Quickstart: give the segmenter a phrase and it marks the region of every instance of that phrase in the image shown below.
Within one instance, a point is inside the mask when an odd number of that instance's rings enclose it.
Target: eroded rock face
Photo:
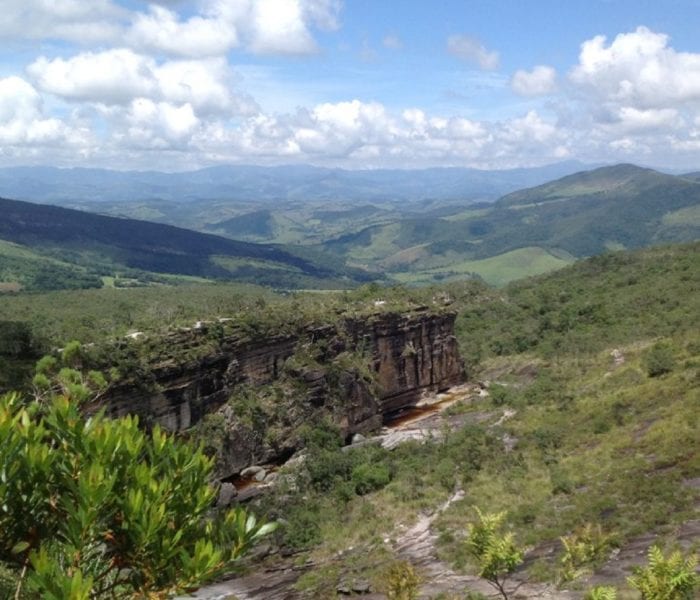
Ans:
[[[110,391],[104,400],[108,413],[114,416],[139,414],[143,422],[160,425],[171,431],[185,430],[200,422],[206,414],[216,412],[222,429],[217,475],[224,477],[238,473],[249,465],[273,462],[294,452],[300,445],[296,430],[320,413],[336,424],[347,438],[378,428],[386,415],[417,403],[424,394],[444,390],[463,381],[464,371],[454,333],[455,314],[432,314],[425,310],[404,314],[382,314],[363,320],[347,319],[338,325],[310,328],[295,335],[270,336],[259,339],[225,336],[213,343],[205,327],[169,334],[162,342],[183,351],[180,356],[195,355],[197,359],[156,361],[147,366],[148,385],[125,384]],[[281,381],[293,383],[260,408],[262,423],[254,424],[240,415],[227,401],[242,385],[262,390]],[[310,347],[318,350],[315,364],[308,366],[290,366],[289,360],[296,352]],[[340,358],[349,354],[365,369],[345,365]]]

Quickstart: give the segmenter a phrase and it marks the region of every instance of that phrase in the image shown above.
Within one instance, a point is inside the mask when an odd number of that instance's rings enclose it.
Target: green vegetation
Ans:
[[[410,271],[394,273],[393,278],[402,283],[418,283],[429,284],[438,281],[449,281],[470,276],[476,276],[491,285],[502,286],[512,281],[553,271],[572,263],[574,259],[562,253],[558,256],[538,247],[517,249],[500,255],[478,260],[472,260],[450,263],[444,266],[414,272]]]
[[[352,287],[355,274],[347,270],[336,271],[286,252],[278,247],[252,244],[155,223],[106,216],[51,206],[0,199],[0,208],[5,216],[0,225],[0,282],[11,283],[33,289],[55,289],[59,287],[101,287],[101,276],[125,275],[139,283],[164,283],[171,277],[201,277],[211,279],[246,281],[284,288],[315,287]],[[55,275],[47,266],[54,266]]]
[[[368,285],[347,292],[278,294],[252,286],[194,285],[169,288],[165,296],[159,288],[90,290],[4,297],[0,317],[14,342],[0,345],[0,357],[8,364],[43,348],[62,345],[73,336],[95,342],[133,330],[146,331],[143,339],[115,342],[108,354],[116,363],[149,359],[186,360],[217,349],[223,335],[252,339],[382,313],[423,307],[457,312],[457,334],[470,377],[487,382],[489,395],[447,409],[462,425],[431,442],[407,442],[391,451],[372,444],[341,450],[344,439],[320,417],[308,414],[308,431],[299,431],[307,448],[305,461],[294,469],[281,468],[274,491],[253,501],[253,510],[282,522],[274,541],[317,565],[296,584],[313,598],[331,594],[344,576],[360,575],[379,589],[396,557],[395,539],[424,514],[433,514],[460,490],[464,493],[432,521],[440,557],[457,570],[481,572],[482,560],[469,549],[468,526],[473,505],[500,514],[525,552],[524,563],[516,568],[516,577],[588,588],[587,578],[619,547],[650,531],[672,549],[680,528],[696,514],[697,490],[686,483],[700,476],[698,369],[700,365],[700,243],[626,252],[609,252],[545,275],[516,282],[496,290],[478,281],[464,281],[417,289]],[[281,365],[278,381],[269,386],[238,389],[227,406],[237,421],[282,444],[288,442],[269,423],[292,415],[299,393],[293,373],[321,370],[329,383],[346,370],[369,378],[367,356],[350,347],[328,362],[329,347],[314,341]],[[181,348],[163,347],[168,328],[191,326],[200,318],[212,321]],[[231,424],[217,415],[205,420],[198,436],[216,445]],[[611,598],[609,588],[589,592],[591,598]],[[632,593],[619,578],[622,598]],[[63,377],[65,389],[77,382]],[[520,548],[508,545],[499,548],[515,552]],[[343,402],[331,393],[331,403]]]
[[[691,600],[700,586],[700,578],[696,572],[698,561],[697,556],[686,557],[679,551],[673,552],[667,558],[659,547],[655,546],[649,549],[648,558],[648,566],[638,569],[634,575],[629,578],[629,582],[633,587],[641,592],[643,600]]]
[[[506,514],[484,514],[476,507],[478,521],[469,524],[466,545],[468,555],[478,564],[479,575],[491,584],[505,600],[509,598],[507,587],[508,578],[523,561],[523,551],[516,546],[512,532],[503,533],[503,524]]]
[[[60,364],[53,356],[40,361],[35,381],[41,395],[28,400],[15,393],[0,396],[0,590],[10,597],[74,600],[144,597],[191,588],[223,571],[249,550],[254,542],[272,531],[275,525],[259,522],[240,507],[216,515],[211,510],[217,492],[208,482],[213,463],[201,451],[173,438],[156,427],[149,434],[140,429],[136,418],[108,419],[99,414],[86,418],[78,406],[94,399],[106,382],[100,373],[84,373],[78,368],[82,359],[78,343],[65,348]]]
[[[413,566],[406,561],[397,561],[388,567],[384,574],[384,587],[388,600],[415,600],[418,596],[419,586],[421,582],[420,576],[416,572]]]
[[[560,584],[568,583],[588,573],[600,565],[605,561],[616,544],[614,535],[605,533],[600,525],[587,524],[570,534],[561,538],[564,551],[561,560],[561,568],[559,576]]]

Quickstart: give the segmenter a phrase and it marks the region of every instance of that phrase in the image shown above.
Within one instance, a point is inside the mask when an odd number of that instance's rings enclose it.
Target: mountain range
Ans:
[[[108,189],[88,206],[105,214],[12,200],[0,200],[0,285],[9,290],[164,283],[193,278],[248,281],[284,288],[350,287],[371,279],[422,284],[478,276],[495,285],[560,267],[578,259],[607,251],[700,239],[700,174],[672,175],[628,164],[577,172],[533,187],[510,192],[491,202],[458,201],[448,195],[428,202],[399,202],[400,194],[389,200],[366,201],[362,185],[349,201],[320,200],[324,191],[318,189],[314,200],[290,200],[290,189],[274,179],[256,202],[233,202],[229,200],[194,200],[185,196],[180,200],[109,200],[115,190]],[[256,167],[251,178],[220,167],[187,175],[223,189],[240,176],[239,189],[256,187],[272,170]],[[316,168],[279,168],[286,185],[296,176],[303,190],[310,174],[330,173]],[[116,175],[112,172],[80,171],[90,182],[83,192]],[[164,174],[131,174],[123,174],[123,181],[132,184],[142,175],[158,179]],[[57,197],[66,192],[57,184],[43,195]],[[387,178],[390,172],[363,172],[362,176]],[[275,203],[270,198],[286,189],[286,200]],[[46,174],[68,176],[67,172],[47,168]],[[178,225],[149,222],[155,216]],[[361,177],[358,173],[340,172],[343,177]],[[32,195],[31,185],[22,195]]]

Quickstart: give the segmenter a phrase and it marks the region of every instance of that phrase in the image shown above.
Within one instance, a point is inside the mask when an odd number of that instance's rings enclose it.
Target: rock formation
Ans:
[[[211,327],[201,323],[197,328],[169,333],[159,343],[178,350],[174,358],[151,360],[137,379],[132,377],[109,391],[103,401],[110,415],[138,414],[144,423],[158,424],[172,431],[186,430],[199,423],[207,414],[216,413],[220,427],[218,474],[223,477],[238,473],[248,465],[274,461],[289,455],[301,444],[296,429],[322,414],[348,436],[378,428],[386,416],[417,403],[424,394],[444,390],[463,381],[464,371],[454,333],[455,314],[449,313],[436,314],[420,308],[407,314],[382,313],[363,319],[345,318],[333,325],[303,328],[296,333],[253,337],[233,333],[212,335]],[[254,389],[261,399],[257,418],[244,419],[229,399],[242,389]],[[266,398],[266,389],[276,385],[280,388]],[[312,359],[299,362],[300,353]]]

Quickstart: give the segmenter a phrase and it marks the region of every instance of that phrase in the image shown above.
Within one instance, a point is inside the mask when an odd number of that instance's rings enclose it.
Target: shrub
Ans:
[[[641,593],[643,600],[691,600],[696,597],[695,593],[700,585],[700,578],[695,571],[698,563],[697,554],[687,558],[678,551],[671,553],[667,558],[658,546],[652,546],[648,553],[648,563],[646,567],[636,569],[634,575],[628,578],[629,584]]]
[[[208,484],[213,463],[203,452],[161,431],[157,426],[149,434],[139,428],[137,417],[109,419],[98,413],[85,419],[76,401],[89,395],[84,383],[91,378],[78,372],[68,373],[65,366],[59,372],[59,386],[51,385],[40,400],[27,401],[16,393],[0,397],[0,560],[20,571],[26,571],[26,586],[43,598],[79,600],[92,598],[145,596],[195,587],[246,553],[254,542],[274,529],[274,524],[262,524],[240,507],[218,515],[209,514],[217,492]]]
[[[564,548],[564,553],[561,559],[561,568],[559,574],[559,583],[565,583],[573,580],[587,573],[591,567],[597,566],[606,559],[615,544],[613,535],[605,533],[600,526],[588,523],[571,534],[560,538]]]
[[[478,517],[478,521],[469,525],[466,543],[468,553],[479,565],[479,576],[485,579],[497,590],[504,600],[508,600],[508,593],[506,587],[506,583],[509,576],[523,560],[523,552],[515,545],[513,533],[503,533],[503,522],[505,518],[505,513],[493,514],[485,514],[475,507]]]
[[[419,587],[421,580],[411,563],[404,561],[397,561],[388,567],[383,575],[383,584],[388,600],[415,600],[418,596]]]
[[[584,595],[584,600],[617,600],[617,592],[614,587],[606,586],[596,586],[587,592],[585,596]]]
[[[675,360],[672,349],[667,343],[657,342],[646,354],[644,360],[644,364],[647,372],[650,377],[657,377],[672,371],[675,365]]]
[[[362,463],[353,468],[351,477],[355,490],[358,495],[363,495],[382,488],[388,484],[391,480],[391,473],[388,467],[382,463],[378,464]]]

